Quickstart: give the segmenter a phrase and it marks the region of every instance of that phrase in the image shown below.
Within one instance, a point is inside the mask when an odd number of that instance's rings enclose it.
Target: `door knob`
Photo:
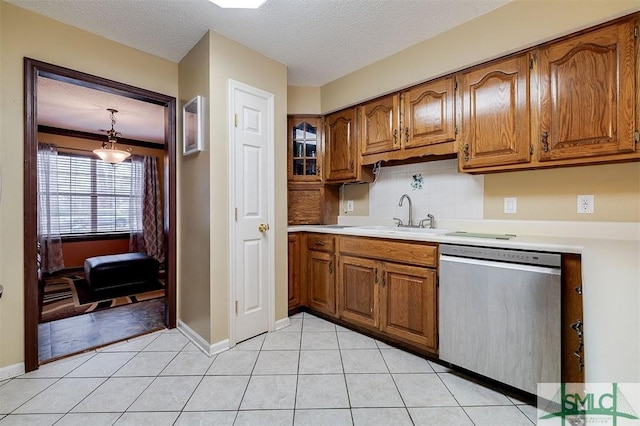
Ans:
[[[259,224],[258,228],[259,232],[263,233],[269,230],[269,225],[267,224]]]

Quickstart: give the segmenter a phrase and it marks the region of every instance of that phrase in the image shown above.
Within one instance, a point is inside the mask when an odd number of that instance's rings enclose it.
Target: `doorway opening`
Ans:
[[[45,128],[39,120],[38,111],[39,82],[45,81],[81,91],[91,90],[108,98],[118,97],[126,103],[137,103],[155,108],[161,117],[161,129],[160,144],[154,147],[157,153],[161,179],[159,187],[163,201],[163,218],[158,228],[164,254],[163,265],[164,296],[154,302],[153,310],[160,311],[159,318],[164,326],[174,328],[176,321],[176,193],[176,98],[73,70],[31,59],[24,58],[25,78],[25,124],[24,147],[25,158],[24,179],[24,223],[25,368],[27,372],[38,368],[39,362],[39,324],[41,320],[44,288],[42,278],[38,231],[38,212],[34,206],[38,205],[38,147],[40,137],[45,131],[47,135],[58,133],[58,137],[67,137],[71,135],[60,135],[60,129]],[[107,171],[114,169],[90,157],[91,150],[76,147],[75,155],[88,165],[87,170],[101,167]],[[84,139],[102,141],[106,136],[89,132],[75,131],[75,140]],[[113,227],[128,228],[127,219],[114,214]],[[82,260],[70,260],[81,276],[84,271],[81,266]],[[134,141],[122,139],[123,145],[134,145],[134,151],[143,149]],[[79,294],[82,282],[68,285]],[[96,218],[93,218],[93,232],[105,231],[99,225],[96,231]],[[116,231],[123,229],[113,229],[110,236],[117,244]],[[92,205],[97,204],[96,193],[91,193]],[[114,342],[129,337],[112,335]],[[94,131],[104,128],[108,122],[94,127]],[[109,342],[95,342],[90,346],[100,346]],[[103,311],[123,310],[124,306]],[[78,122],[83,119],[78,113]],[[95,141],[96,149],[101,144]],[[140,334],[132,330],[132,335]]]

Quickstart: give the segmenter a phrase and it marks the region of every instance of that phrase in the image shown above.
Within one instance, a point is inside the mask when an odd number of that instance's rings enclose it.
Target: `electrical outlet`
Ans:
[[[594,214],[594,195],[577,195],[577,213],[582,214]]]
[[[517,198],[515,197],[505,197],[504,200],[504,213],[509,214],[513,214],[517,213]]]
[[[346,207],[347,212],[351,212],[354,211],[354,200],[347,200],[347,209]]]

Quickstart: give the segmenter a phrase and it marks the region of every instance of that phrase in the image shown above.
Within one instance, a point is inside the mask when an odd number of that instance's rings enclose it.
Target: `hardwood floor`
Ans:
[[[41,363],[72,354],[82,352],[92,348],[164,328],[165,308],[165,299],[154,299],[147,301],[118,307],[44,323],[38,324],[39,362]]]

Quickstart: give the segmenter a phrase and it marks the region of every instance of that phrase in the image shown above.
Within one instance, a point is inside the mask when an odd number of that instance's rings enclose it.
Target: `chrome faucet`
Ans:
[[[398,205],[398,206],[402,206],[405,198],[407,199],[409,204],[409,208],[408,221],[407,226],[411,227],[413,226],[412,213],[412,201],[410,197],[406,194],[403,194],[400,199]]]

